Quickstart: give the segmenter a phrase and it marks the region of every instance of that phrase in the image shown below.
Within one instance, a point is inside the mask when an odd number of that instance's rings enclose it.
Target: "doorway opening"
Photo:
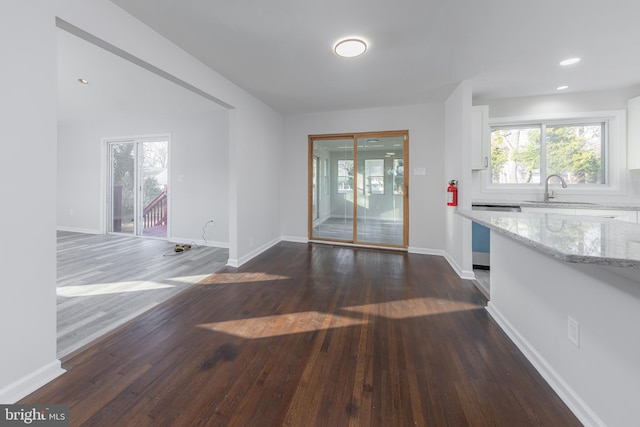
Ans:
[[[168,166],[169,160],[169,137],[144,138],[107,141],[108,182],[107,195],[107,232],[139,236],[166,238],[168,234],[169,204]]]
[[[347,134],[309,135],[309,239],[313,241],[329,241],[360,245],[407,249],[408,245],[408,177],[404,172],[408,166],[408,130]]]

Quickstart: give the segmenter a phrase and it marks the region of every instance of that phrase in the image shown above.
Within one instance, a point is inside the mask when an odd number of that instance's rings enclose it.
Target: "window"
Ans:
[[[544,181],[549,174],[560,174],[568,183],[577,185],[592,184],[598,185],[608,184],[606,177],[608,159],[606,153],[608,128],[606,120],[581,122],[553,122],[531,123],[520,125],[493,126],[491,133],[491,162],[490,183],[495,184],[538,184]]]
[[[384,159],[365,159],[365,182],[367,194],[384,194]]]
[[[337,174],[337,187],[338,193],[347,193],[353,191],[353,177],[354,167],[353,160],[338,160]]]
[[[393,177],[393,193],[396,195],[400,195],[404,193],[404,159],[393,159],[393,170],[390,172]]]

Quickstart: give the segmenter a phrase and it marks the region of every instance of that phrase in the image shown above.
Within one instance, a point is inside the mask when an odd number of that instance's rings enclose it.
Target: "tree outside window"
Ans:
[[[494,127],[491,134],[491,184],[540,184],[549,174],[560,174],[570,184],[605,184],[604,173],[605,122],[582,124],[546,124]]]
[[[393,159],[393,168],[391,172],[393,179],[393,192],[396,196],[404,193],[404,159]]]
[[[338,160],[337,175],[337,189],[338,193],[347,193],[353,191],[354,175],[354,167],[353,160]]]

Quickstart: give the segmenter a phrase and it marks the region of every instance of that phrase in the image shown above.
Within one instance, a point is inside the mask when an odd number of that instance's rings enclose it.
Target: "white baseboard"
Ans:
[[[226,264],[231,267],[237,268],[269,249],[274,246],[282,240],[280,238],[276,238],[270,242],[250,252],[250,253],[239,259],[235,259],[229,258]]]
[[[48,364],[10,384],[0,390],[0,404],[13,404],[51,381],[66,372],[61,366],[61,362],[57,359]]]
[[[227,242],[209,241],[208,239],[207,241],[200,239],[195,239],[175,237],[173,236],[167,239],[170,243],[181,244],[194,244],[200,246],[214,247],[221,248],[229,248],[229,243]]]
[[[437,249],[422,248],[412,247],[408,247],[407,251],[410,253],[426,255],[445,256],[445,251]]]
[[[476,280],[475,273],[471,270],[463,270],[447,252],[445,252],[445,258],[451,266],[461,279],[470,280]]]
[[[461,269],[458,265],[448,253],[444,250],[423,248],[409,247],[407,252],[411,253],[427,255],[441,256],[445,258],[449,264],[460,278],[467,280],[475,280],[475,275],[473,271],[469,271]]]
[[[514,343],[560,398],[586,427],[597,426],[607,426],[604,422],[576,393],[541,355],[537,351],[513,326],[502,314],[490,300],[486,309],[495,321]]]
[[[281,240],[284,241],[296,243],[309,243],[309,239],[305,237],[289,236],[281,236]]]
[[[92,229],[88,229],[71,227],[57,226],[57,230],[60,231],[72,232],[88,234],[103,234],[101,230]]]

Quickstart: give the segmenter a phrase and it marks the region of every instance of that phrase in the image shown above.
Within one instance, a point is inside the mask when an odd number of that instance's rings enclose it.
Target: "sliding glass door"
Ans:
[[[408,197],[407,191],[408,185],[404,170],[407,160],[408,131],[399,131],[327,136],[310,136],[309,141],[309,236],[311,240],[326,240],[376,246],[407,247],[408,233],[407,215]]]
[[[107,232],[167,238],[168,210],[168,139],[136,140],[107,141],[108,163]]]
[[[310,222],[312,226],[312,238],[317,238],[349,242],[353,240],[354,161],[353,138],[343,138],[319,137],[312,140],[312,151],[310,159],[311,184],[310,205]],[[317,175],[314,177],[313,159],[316,159],[318,167]],[[317,214],[314,218],[314,188]]]
[[[381,137],[361,137],[357,139],[357,164],[358,176],[357,194],[358,200],[356,212],[357,218],[357,231],[356,240],[361,243],[380,244],[395,246],[404,246],[404,231],[405,227],[404,214],[405,191],[404,162],[404,141],[402,135]]]

